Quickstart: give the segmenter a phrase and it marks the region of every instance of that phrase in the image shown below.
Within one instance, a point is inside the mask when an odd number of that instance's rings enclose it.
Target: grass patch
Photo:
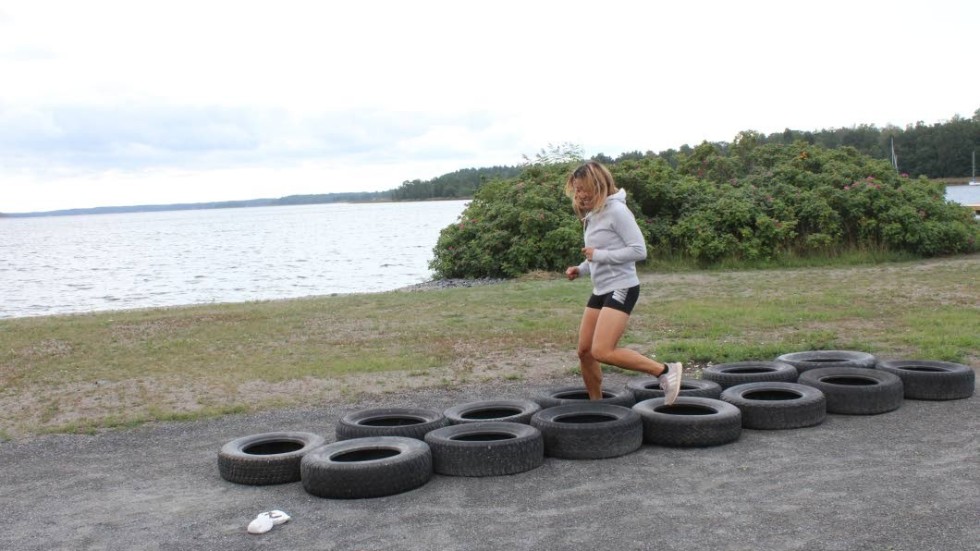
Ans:
[[[402,392],[421,387],[438,388],[475,381],[532,380],[536,374],[576,378],[575,333],[591,283],[539,277],[495,285],[416,292],[400,292],[0,320],[0,439],[50,431],[85,431],[138,425],[149,421],[193,419],[277,407],[314,405],[326,399],[351,400],[368,394]],[[788,352],[831,348],[867,351],[884,358],[936,359],[980,366],[979,255],[922,261],[757,270],[698,270],[642,271],[643,290],[624,342],[661,360],[700,364],[766,359]]]

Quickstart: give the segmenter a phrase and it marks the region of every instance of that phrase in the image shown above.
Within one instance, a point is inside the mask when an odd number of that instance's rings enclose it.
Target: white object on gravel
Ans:
[[[274,510],[272,511],[264,512],[259,514],[258,517],[267,517],[271,519],[275,525],[280,525],[288,522],[291,518],[290,516],[282,511],[278,510]]]
[[[253,534],[261,534],[269,531],[273,528],[274,524],[273,520],[268,517],[265,517],[261,515],[251,521],[247,528],[248,533]]]
[[[270,531],[274,526],[283,524],[289,521],[292,517],[281,511],[276,510],[260,513],[255,519],[251,521],[247,528],[248,533],[253,534],[261,534]]]

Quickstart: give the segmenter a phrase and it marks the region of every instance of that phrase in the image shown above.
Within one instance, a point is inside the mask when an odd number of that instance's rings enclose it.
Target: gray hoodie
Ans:
[[[580,275],[590,275],[594,286],[593,293],[597,295],[606,294],[618,289],[624,289],[639,285],[635,263],[646,258],[647,254],[645,241],[633,214],[626,205],[626,192],[622,189],[607,198],[604,206],[600,211],[587,214],[585,218],[584,240],[585,246],[595,248],[591,262],[587,260],[578,266]]]

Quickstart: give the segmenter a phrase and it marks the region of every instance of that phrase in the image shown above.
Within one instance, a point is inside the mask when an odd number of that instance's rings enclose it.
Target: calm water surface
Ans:
[[[238,302],[329,294],[385,291],[432,279],[428,264],[441,229],[456,221],[466,205],[465,200],[411,203],[336,204],[7,219],[0,220],[0,318],[220,302]]]

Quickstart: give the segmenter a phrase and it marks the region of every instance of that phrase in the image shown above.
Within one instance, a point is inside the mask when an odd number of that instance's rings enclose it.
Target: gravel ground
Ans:
[[[485,478],[435,477],[421,488],[394,496],[362,500],[330,500],[309,496],[299,483],[262,487],[241,486],[224,481],[217,473],[216,453],[225,442],[248,434],[282,430],[311,431],[333,441],[333,427],[340,416],[356,409],[392,405],[440,409],[479,399],[529,397],[546,386],[509,382],[456,389],[432,389],[393,397],[386,403],[333,404],[310,410],[286,410],[192,422],[156,424],[92,435],[55,435],[0,443],[0,503],[7,523],[0,532],[0,550],[152,549],[507,550],[573,549],[756,550],[961,550],[980,549],[980,398],[944,402],[906,401],[899,410],[876,416],[830,415],[820,426],[786,431],[744,431],[738,442],[705,449],[674,449],[646,445],[638,451],[616,459],[572,461],[547,458],[542,468],[512,476]],[[274,509],[284,510],[293,520],[262,535],[248,535],[244,529],[257,513]],[[627,377],[608,375],[607,386],[622,386]],[[571,380],[549,383],[547,387],[578,383]]]
[[[497,278],[460,279],[436,279],[404,287],[396,290],[404,292],[413,292],[444,289],[462,287],[472,287],[502,283],[511,280]]]

